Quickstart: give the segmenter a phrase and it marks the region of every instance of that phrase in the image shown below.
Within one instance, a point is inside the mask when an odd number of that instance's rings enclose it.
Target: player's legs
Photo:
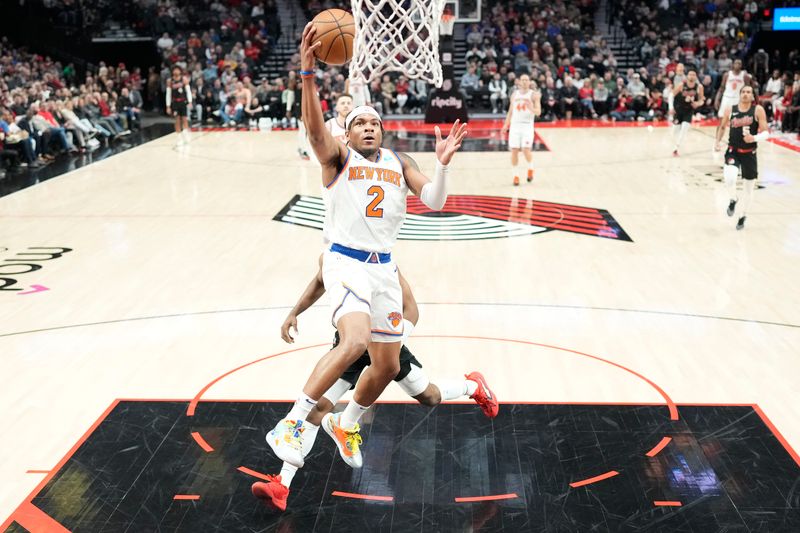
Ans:
[[[499,408],[498,402],[489,388],[481,374],[474,372],[466,376],[466,379],[442,379],[432,384],[418,361],[405,345],[400,353],[401,368],[397,381],[399,386],[410,396],[423,405],[430,407],[435,407],[443,401],[453,400],[463,397],[469,397],[475,400],[487,416],[492,418],[497,415]]]
[[[402,294],[397,267],[393,262],[363,265],[361,271],[364,280],[353,280],[354,284],[360,282],[372,288],[372,299],[370,303],[371,339],[369,346],[370,365],[359,378],[353,398],[341,414],[326,415],[322,422],[322,426],[335,442],[342,458],[351,467],[358,468],[363,464],[360,449],[361,439],[358,422],[361,417],[399,372],[399,355],[404,326],[401,312],[403,308]]]
[[[678,157],[678,151],[682,142],[682,141],[690,127],[690,123],[685,116],[679,116],[676,121],[673,131],[674,145],[673,155]]]
[[[401,342],[371,342],[368,347],[371,363],[360,377],[353,397],[355,402],[350,402],[342,416],[342,424],[346,427],[352,427],[368,407],[373,404],[388,385],[397,375],[400,369],[399,358]],[[355,403],[357,407],[350,408]]]
[[[279,458],[298,467],[303,465],[302,449],[304,422],[319,399],[366,349],[371,336],[370,301],[372,289],[363,264],[336,253],[326,252],[323,257],[323,279],[334,310],[331,322],[337,327],[340,337],[340,343],[319,360],[307,381],[301,394],[286,417],[278,422],[274,429],[267,435],[267,441],[274,452]]]
[[[734,216],[736,205],[738,201],[736,189],[736,183],[739,173],[739,161],[734,152],[729,148],[725,155],[725,162],[723,168],[723,179],[729,199],[729,204],[727,210],[728,216]]]
[[[742,154],[741,160],[742,176],[744,181],[740,216],[737,222],[736,229],[740,230],[744,228],[747,213],[752,203],[754,192],[756,188],[758,175],[757,170],[757,158],[755,153]]]
[[[286,509],[290,486],[299,468],[285,461],[278,476],[269,476],[266,482],[256,482],[251,487],[252,493],[270,507],[282,511]],[[329,389],[317,403],[307,417],[303,432],[303,442],[302,453],[304,458],[309,454],[315,442],[322,417],[333,410],[336,403],[346,391],[352,387],[351,382],[339,378],[336,383]]]
[[[352,312],[340,317],[336,325],[340,335],[340,343],[319,360],[303,389],[303,393],[316,401],[328,390],[353,362],[364,353],[368,346],[370,337],[370,319],[369,314],[362,312]]]
[[[519,158],[519,154],[520,150],[519,146],[511,146],[511,133],[509,139],[509,144],[511,147],[511,160],[513,175],[513,185],[519,185],[519,172],[518,168]]]
[[[526,147],[523,147],[522,151],[525,159],[527,163],[527,182],[532,182],[534,173],[532,162],[532,151],[530,146]]]

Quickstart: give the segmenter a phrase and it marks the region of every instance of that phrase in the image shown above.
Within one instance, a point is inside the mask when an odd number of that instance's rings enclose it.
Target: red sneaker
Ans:
[[[475,400],[480,407],[483,413],[489,418],[494,418],[498,415],[499,409],[498,401],[486,382],[482,374],[478,372],[473,372],[465,376],[467,379],[475,382],[479,385],[475,392],[470,398]]]
[[[281,475],[275,476],[267,475],[268,482],[257,482],[252,485],[251,490],[254,496],[260,499],[269,507],[282,512],[286,510],[289,488],[285,487],[281,482]]]
[[[514,176],[513,183],[514,186],[518,186],[520,182],[519,178],[518,176]]]

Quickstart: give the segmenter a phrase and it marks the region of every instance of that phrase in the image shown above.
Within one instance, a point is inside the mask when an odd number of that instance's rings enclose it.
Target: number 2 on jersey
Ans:
[[[383,209],[378,207],[384,198],[384,191],[382,187],[376,185],[371,187],[367,191],[369,195],[374,195],[373,199],[366,208],[366,216],[373,218],[383,218]]]

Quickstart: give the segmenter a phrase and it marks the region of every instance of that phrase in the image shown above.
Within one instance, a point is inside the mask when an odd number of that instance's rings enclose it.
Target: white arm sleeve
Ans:
[[[171,87],[168,85],[166,89],[166,106],[167,108],[171,107]]]
[[[764,141],[768,139],[770,135],[770,131],[766,130],[754,136],[755,141],[758,142]]]
[[[186,91],[188,105],[191,106],[193,102],[193,97],[191,89],[189,85],[185,85],[185,93]]]
[[[429,208],[437,211],[441,210],[444,206],[447,199],[446,180],[448,172],[448,167],[441,164],[437,159],[433,181],[425,184],[420,192],[420,200]]]

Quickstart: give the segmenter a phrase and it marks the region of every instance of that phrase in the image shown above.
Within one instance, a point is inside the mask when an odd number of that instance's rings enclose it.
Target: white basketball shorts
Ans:
[[[337,252],[327,250],[323,257],[323,282],[329,297],[332,310],[332,324],[336,327],[339,319],[349,313],[360,312],[369,314],[371,319],[371,341],[389,343],[401,341],[403,331],[402,294],[397,267],[393,260],[386,263],[362,262]]]

